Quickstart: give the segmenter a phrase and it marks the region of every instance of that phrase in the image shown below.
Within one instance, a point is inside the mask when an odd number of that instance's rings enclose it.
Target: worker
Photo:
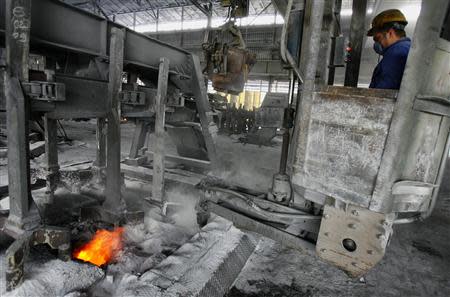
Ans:
[[[372,26],[367,35],[373,37],[374,43],[374,51],[383,57],[374,70],[369,88],[388,89],[399,89],[400,87],[411,43],[411,40],[407,37],[404,29],[408,23],[405,17],[401,11],[396,9],[391,9],[382,12],[375,17],[372,22]]]

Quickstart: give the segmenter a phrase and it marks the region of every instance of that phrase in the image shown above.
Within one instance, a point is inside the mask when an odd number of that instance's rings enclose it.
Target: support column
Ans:
[[[118,213],[122,207],[121,192],[121,175],[120,168],[121,152],[120,113],[120,104],[119,93],[121,89],[122,82],[123,66],[124,45],[125,31],[117,28],[112,28],[111,33],[109,75],[108,95],[107,136],[106,165],[106,199],[103,205],[109,212]]]
[[[311,113],[312,107],[316,73],[319,58],[319,54],[322,22],[325,3],[325,0],[315,0],[311,5],[310,30],[309,40],[306,59],[305,61],[306,67],[303,89],[300,94],[301,95],[295,121],[295,130],[293,134],[294,142],[293,150],[295,150],[295,154],[292,156],[297,160],[294,162],[300,164],[301,170],[305,170],[304,169],[308,139],[308,132],[311,120]]]
[[[204,137],[206,146],[208,152],[208,156],[211,162],[212,168],[216,168],[217,164],[216,145],[217,127],[214,122],[212,117],[210,104],[208,98],[205,84],[203,78],[202,70],[198,56],[193,55],[191,56],[194,68],[193,70],[192,81],[193,82],[192,86],[199,117],[202,129],[202,133]]]
[[[97,143],[96,156],[96,160],[94,164],[100,170],[106,166],[106,122],[105,118],[98,118],[97,120],[96,131],[96,139]]]
[[[345,76],[345,81],[344,86],[357,87],[359,75],[363,45],[364,38],[366,34],[366,27],[365,22],[367,7],[367,0],[361,0],[359,1],[353,1],[353,5],[352,7],[353,13],[351,21],[350,34],[350,39],[349,41],[351,49],[350,56],[350,60],[347,64]]]
[[[341,32],[340,31],[340,26],[338,26],[338,23],[340,23],[340,16],[342,4],[342,0],[335,0],[335,5],[333,9],[334,20],[333,21],[331,27],[332,36],[331,37],[331,46],[329,60],[329,65],[328,80],[327,84],[330,85],[334,85],[335,76],[336,70],[335,60],[336,42],[336,38],[340,36]]]
[[[47,172],[46,182],[47,186],[47,199],[46,204],[52,204],[54,200],[54,193],[57,187],[59,179],[59,166],[58,162],[57,141],[57,120],[48,118],[47,114],[44,116],[45,138],[46,168]]]
[[[169,67],[169,60],[166,58],[161,58],[159,67],[158,86],[155,107],[155,137],[156,135],[153,159],[153,174],[152,195],[152,199],[163,202],[163,210],[165,201],[164,194],[164,176],[165,166],[164,161],[165,157],[164,132],[166,99],[168,83]]]
[[[319,55],[319,59],[322,63],[319,63],[317,71],[318,76],[315,83],[323,85],[327,84],[328,78],[328,74],[330,62],[330,54],[332,46],[333,26],[334,21],[333,16],[333,12],[335,1],[328,1],[325,3],[324,14],[322,24],[321,39],[321,43]]]
[[[207,22],[207,29],[206,27],[203,43],[208,43],[209,41],[209,35],[211,30],[212,18],[212,5],[211,3],[208,7]]]
[[[29,131],[28,127],[29,113],[29,105],[21,87],[20,81],[28,81],[28,70],[29,48],[31,17],[31,0],[6,0],[6,7],[5,28],[7,72],[5,72],[5,89],[7,116],[8,160],[9,193],[11,206],[10,207],[10,213],[4,229],[10,234],[17,238],[25,229],[31,229],[37,225],[40,220],[36,210],[30,213],[33,203],[30,187],[29,140]]]

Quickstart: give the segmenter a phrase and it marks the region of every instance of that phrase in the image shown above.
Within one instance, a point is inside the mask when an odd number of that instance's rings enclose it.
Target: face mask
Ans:
[[[380,55],[383,55],[383,48],[381,44],[382,43],[376,42],[374,42],[373,48],[376,53]]]

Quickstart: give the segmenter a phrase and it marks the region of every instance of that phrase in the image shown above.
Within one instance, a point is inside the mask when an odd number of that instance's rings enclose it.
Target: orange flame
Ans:
[[[114,229],[114,231],[101,230],[97,230],[92,240],[74,251],[73,253],[73,257],[96,265],[101,266],[110,262],[117,254],[122,248],[122,235],[124,231],[124,228],[120,227]]]

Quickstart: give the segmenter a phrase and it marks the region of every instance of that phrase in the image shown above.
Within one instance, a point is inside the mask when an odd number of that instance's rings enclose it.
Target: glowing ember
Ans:
[[[121,226],[113,231],[101,230],[97,230],[92,240],[74,251],[73,253],[73,257],[96,265],[101,266],[110,262],[117,254],[122,248],[122,235],[124,230]]]

